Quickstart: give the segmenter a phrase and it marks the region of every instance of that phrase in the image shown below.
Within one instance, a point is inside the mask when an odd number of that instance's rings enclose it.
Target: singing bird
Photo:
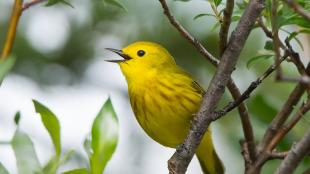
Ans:
[[[174,59],[166,49],[157,43],[147,42],[135,42],[120,50],[109,48],[106,49],[119,54],[123,59],[119,60],[107,60],[118,64],[128,84],[128,92],[132,109],[138,122],[145,132],[154,140],[164,146],[174,148],[183,142],[189,130],[191,120],[196,112],[197,112],[202,101],[202,97],[205,92],[201,86],[185,71],[177,65]],[[197,149],[196,153],[204,174],[224,174],[224,168],[215,150],[212,141],[210,128],[205,134],[200,144]]]

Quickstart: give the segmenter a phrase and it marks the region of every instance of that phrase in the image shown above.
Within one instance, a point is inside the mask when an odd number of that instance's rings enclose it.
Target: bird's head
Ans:
[[[136,76],[143,75],[141,73],[145,73],[150,72],[153,70],[158,70],[164,68],[168,68],[171,66],[175,66],[176,64],[173,58],[165,48],[158,44],[150,42],[136,42],[129,45],[121,50],[109,48],[106,49],[116,53],[122,57],[122,59],[116,60],[108,60],[106,61],[119,64],[122,71],[125,76]]]

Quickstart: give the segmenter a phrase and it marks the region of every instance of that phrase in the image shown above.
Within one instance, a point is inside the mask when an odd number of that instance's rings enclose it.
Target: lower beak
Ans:
[[[113,52],[117,54],[123,58],[125,59],[121,60],[105,60],[108,62],[116,63],[120,62],[124,62],[131,59],[131,57],[130,57],[124,53],[122,52],[124,51],[116,49],[110,48],[105,48],[105,49]]]

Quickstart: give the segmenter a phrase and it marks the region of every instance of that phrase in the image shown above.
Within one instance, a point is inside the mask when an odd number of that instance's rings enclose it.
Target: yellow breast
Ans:
[[[132,108],[139,123],[148,135],[156,141],[165,146],[174,147],[179,144],[184,140],[190,125],[190,121],[194,113],[197,111],[201,101],[202,95],[201,91],[195,85],[192,79],[187,74],[179,73],[175,72],[153,72],[153,75],[142,75],[140,76],[146,78],[135,83],[134,81],[128,83],[128,89]]]

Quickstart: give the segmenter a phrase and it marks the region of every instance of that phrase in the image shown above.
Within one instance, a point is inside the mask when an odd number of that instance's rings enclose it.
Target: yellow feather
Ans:
[[[173,58],[165,48],[157,44],[149,42],[137,42],[128,46],[121,51],[131,59],[119,62],[120,67],[128,83],[128,91],[132,108],[135,115],[139,123],[144,130],[152,139],[165,146],[174,148],[178,145],[182,143],[186,136],[190,126],[190,122],[194,114],[198,111],[204,91],[192,78],[189,74],[177,66]],[[210,130],[208,130],[197,150],[197,155],[203,170],[205,174],[222,174],[224,171],[222,164],[214,150]]]

